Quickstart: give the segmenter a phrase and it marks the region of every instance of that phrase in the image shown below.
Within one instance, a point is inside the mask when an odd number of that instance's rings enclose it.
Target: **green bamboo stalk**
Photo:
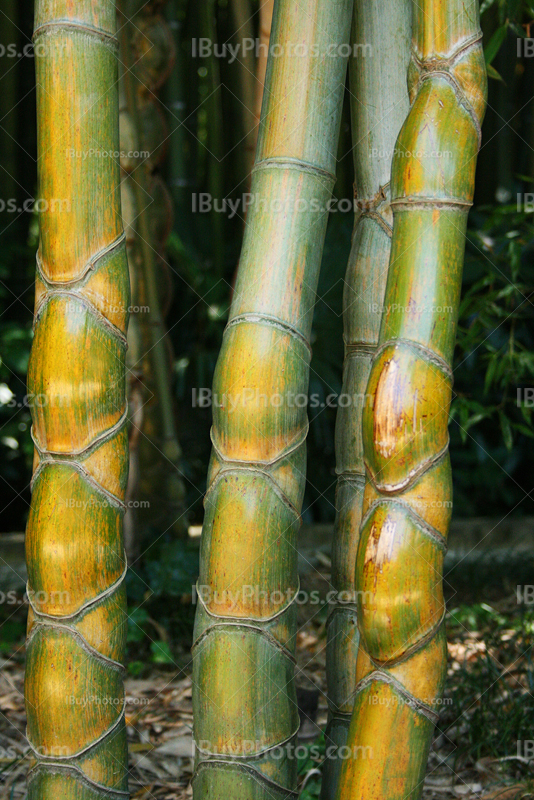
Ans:
[[[17,158],[19,146],[17,142],[17,133],[18,79],[21,62],[14,58],[9,58],[5,55],[10,52],[9,48],[14,46],[17,53],[21,50],[20,35],[20,29],[18,25],[18,5],[15,0],[5,0],[2,6],[2,13],[0,17],[0,43],[4,49],[0,60],[1,110],[2,120],[0,134],[0,145],[2,149],[2,164],[0,171],[2,178],[2,186],[3,198],[6,204],[9,199],[15,200],[20,195],[20,186],[17,174]],[[6,229],[10,227],[13,220],[3,212],[1,216]]]
[[[171,112],[171,131],[169,135],[169,157],[168,162],[169,182],[176,212],[182,218],[187,211],[188,189],[190,182],[190,167],[188,161],[188,150],[190,146],[186,122],[188,116],[186,96],[187,66],[184,49],[185,35],[184,36],[185,21],[188,11],[188,0],[172,0],[167,6],[166,17],[173,33],[176,55],[175,63],[166,88],[167,105]]]
[[[135,504],[139,497],[140,469],[139,447],[144,420],[144,412],[148,398],[148,390],[143,368],[143,358],[147,339],[142,328],[142,313],[132,313],[129,318],[128,335],[128,348],[126,356],[128,413],[129,417],[129,473],[125,497],[127,508],[124,520],[124,542],[129,564],[138,558],[141,548],[139,532],[139,515]],[[143,305],[140,283],[141,275],[141,262],[138,245],[137,223],[138,215],[132,178],[123,172],[121,182],[121,198],[122,216],[126,240],[126,248],[129,271],[132,303],[134,307]],[[124,100],[120,98],[119,126],[121,138],[121,152],[128,152],[124,147],[123,138],[124,118]],[[138,142],[132,143],[136,150],[140,148]]]
[[[293,397],[307,395],[310,354],[309,338],[327,217],[326,207],[332,191],[347,57],[338,53],[337,46],[348,44],[352,1],[342,0],[327,4],[317,0],[303,4],[280,0],[275,7],[271,37],[279,56],[269,58],[259,138],[251,190],[256,200],[250,207],[233,302],[214,379],[213,451],[210,465],[201,550],[199,604],[196,615],[193,673],[194,730],[197,755],[193,786],[195,798],[261,800],[295,797],[297,763],[293,750],[299,721],[293,679],[298,584],[296,538],[305,483],[306,410]]]
[[[360,639],[354,709],[348,737],[348,758],[343,761],[337,798],[360,800],[420,799],[429,749],[445,677],[446,645],[441,574],[451,511],[452,490],[447,426],[452,387],[452,360],[461,285],[467,215],[473,196],[476,159],[480,143],[480,128],[485,107],[486,77],[476,0],[414,1],[413,55],[408,72],[411,109],[400,133],[392,168],[391,191],[394,221],[389,273],[378,349],[373,358],[363,417],[363,442],[367,479],[356,569]]]
[[[254,162],[257,134],[257,126],[259,122],[255,117],[255,102],[256,68],[254,50],[244,46],[246,41],[254,41],[253,22],[253,17],[249,0],[232,0],[232,9],[235,29],[234,46],[240,46],[237,59],[241,119],[240,153],[243,160],[243,178],[248,181]]]
[[[351,39],[353,56],[350,61],[351,113],[356,196],[358,203],[351,249],[345,279],[343,306],[345,353],[342,394],[352,399],[350,405],[340,405],[336,422],[336,456],[338,479],[336,498],[336,516],[332,554],[332,583],[337,597],[327,624],[327,654],[326,661],[330,720],[326,734],[327,749],[322,782],[322,799],[329,800],[334,796],[341,764],[336,751],[345,745],[353,706],[359,633],[357,628],[355,570],[365,479],[362,432],[362,414],[372,359],[377,350],[388,270],[393,219],[390,201],[390,182],[391,164],[397,136],[409,110],[409,103],[406,77],[410,53],[411,21],[411,0],[375,0],[355,0]]]
[[[260,17],[259,30],[259,43],[256,76],[255,107],[256,126],[259,128],[263,98],[268,56],[274,8],[274,0],[262,0],[259,12]]]
[[[219,64],[215,54],[211,53],[204,61],[204,65],[207,71],[206,81],[208,93],[205,102],[208,120],[208,188],[213,201],[221,202],[224,196],[224,148],[222,91]],[[215,0],[204,0],[198,7],[199,19],[202,35],[215,44],[217,40],[216,7]],[[224,237],[224,216],[214,211],[211,213],[213,232],[213,258],[217,274],[221,274],[224,257],[225,242]]]
[[[126,632],[125,563],[122,530],[128,463],[125,390],[125,358],[129,283],[120,203],[118,162],[111,155],[119,149],[115,9],[112,0],[77,0],[37,0],[35,12],[39,193],[48,206],[40,216],[40,243],[37,262],[35,330],[28,375],[36,453],[31,507],[26,538],[29,610],[25,693],[28,722],[27,737],[35,759],[29,774],[29,800],[92,800],[127,797],[127,752],[124,716],[123,660]]]

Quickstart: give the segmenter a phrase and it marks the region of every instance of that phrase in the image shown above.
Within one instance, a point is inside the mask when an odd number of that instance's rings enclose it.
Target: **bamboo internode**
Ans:
[[[125,561],[122,531],[128,464],[125,389],[125,359],[129,282],[119,196],[117,64],[114,3],[110,0],[70,2],[66,0],[39,0],[36,5],[35,34],[37,82],[39,192],[48,209],[42,214],[36,280],[35,333],[27,379],[31,396],[40,399],[31,407],[35,453],[32,500],[26,539],[30,602],[25,693],[28,719],[28,740],[36,759],[29,776],[29,799],[92,800],[127,797],[127,753],[124,717],[123,660],[126,634]],[[63,197],[66,205],[59,214],[51,201]]]
[[[355,702],[348,740],[350,757],[343,762],[337,798],[360,800],[394,800],[421,797],[427,758],[445,676],[446,647],[442,585],[442,564],[449,524],[452,492],[447,426],[452,387],[451,367],[461,284],[467,214],[472,201],[476,159],[485,104],[486,76],[476,0],[439,3],[426,0],[414,4],[413,52],[408,74],[411,109],[399,135],[392,167],[391,192],[394,220],[390,265],[378,348],[373,359],[363,417],[363,446],[367,479],[356,571],[360,641],[357,666]]]
[[[305,484],[306,410],[283,400],[308,391],[311,323],[327,218],[327,204],[332,192],[347,59],[337,51],[340,44],[348,44],[352,0],[314,1],[303,4],[282,0],[275,5],[271,41],[278,55],[269,57],[258,145],[251,192],[255,200],[250,207],[231,312],[214,378],[214,394],[228,400],[214,409],[213,444],[201,548],[200,598],[195,627],[193,682],[197,761],[194,783],[194,798],[276,800],[295,796],[297,763],[294,748],[299,722],[293,678],[298,584],[296,539]]]
[[[387,279],[393,221],[390,200],[390,182],[391,164],[397,136],[409,110],[409,102],[406,78],[410,52],[411,20],[411,0],[393,3],[387,0],[371,3],[366,0],[355,0],[351,39],[354,53],[362,42],[371,47],[370,55],[350,58],[351,115],[355,177],[355,194],[358,204],[350,254],[345,279],[343,306],[345,353],[342,394],[358,400],[358,405],[339,408],[336,423],[336,456],[338,479],[336,498],[336,516],[332,554],[332,584],[341,600],[333,608],[327,623],[327,673],[330,720],[326,734],[326,759],[323,771],[322,798],[329,800],[334,796],[341,764],[336,749],[345,747],[353,707],[359,635],[357,625],[355,565],[362,511],[365,477],[362,432],[362,413],[366,400],[366,391],[372,360],[377,348]],[[387,15],[388,25],[383,22]]]

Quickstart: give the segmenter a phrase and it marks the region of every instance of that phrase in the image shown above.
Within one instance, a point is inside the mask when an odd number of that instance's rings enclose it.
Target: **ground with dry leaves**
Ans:
[[[460,603],[457,596],[449,600],[448,625],[449,663],[446,695],[429,761],[423,798],[497,798],[503,800],[534,797],[529,790],[529,755],[523,743],[534,737],[531,720],[534,712],[534,674],[531,654],[534,612],[519,605],[513,591],[489,604]],[[179,800],[192,797],[190,783],[193,767],[191,676],[189,658],[181,658],[181,668],[147,666],[142,677],[126,679],[126,713],[130,758],[130,787],[132,798]],[[26,796],[25,775],[28,765],[23,694],[24,651],[21,637],[0,661],[0,800],[19,800]],[[300,606],[296,678],[301,718],[301,744],[321,744],[321,732],[326,723],[325,648],[325,626],[328,610],[324,604]],[[318,797],[320,758],[310,756],[299,763],[301,797],[305,800]],[[302,581],[307,591],[318,590],[323,597],[328,589],[329,559],[322,555]],[[26,609],[20,608],[16,613],[22,620]],[[182,641],[181,653],[187,648]]]

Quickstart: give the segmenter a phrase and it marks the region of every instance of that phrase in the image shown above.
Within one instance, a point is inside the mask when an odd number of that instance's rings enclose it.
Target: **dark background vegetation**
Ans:
[[[455,517],[525,517],[534,515],[534,429],[528,392],[534,385],[534,55],[524,37],[534,36],[534,7],[525,2],[485,1],[482,17],[487,57],[490,66],[489,99],[478,166],[475,205],[470,215],[458,338],[454,367],[455,383],[450,425]],[[193,213],[192,194],[211,191],[234,201],[248,191],[241,146],[244,133],[240,111],[238,66],[223,59],[194,59],[190,40],[209,35],[213,23],[202,2],[182,0],[166,5],[177,41],[177,58],[172,78],[160,99],[170,130],[165,174],[174,198],[174,223],[167,256],[173,291],[167,323],[174,353],[173,376],[189,523],[200,526],[210,447],[211,410],[192,407],[192,390],[210,386],[228,312],[244,224],[241,212],[235,216]],[[37,197],[34,68],[31,46],[33,3],[29,0],[3,0],[0,10],[0,41],[4,47],[11,43],[20,57],[0,56],[0,438],[0,532],[24,531],[29,505],[32,450],[25,378],[31,341],[35,253],[38,239],[38,217],[31,200]],[[140,673],[147,662],[174,665],[187,653],[194,610],[189,597],[197,566],[197,549],[155,529],[128,578],[132,620],[130,671]],[[312,336],[313,352],[310,391],[323,396],[340,393],[343,354],[341,308],[343,284],[353,221],[351,213],[336,213],[330,217]],[[308,482],[302,515],[305,523],[333,523],[334,516],[335,469],[334,446],[335,408],[309,409]],[[531,616],[508,621],[476,597],[476,575],[464,577],[479,605],[459,608],[455,623],[469,630],[486,629],[492,642],[505,622],[515,632],[518,649],[533,638]],[[341,131],[336,198],[352,198],[353,175],[347,92]],[[219,0],[214,4],[217,41],[230,41],[235,34],[229,0]],[[480,712],[467,745],[476,757],[493,723]],[[494,679],[490,660],[454,690],[468,693],[480,681]],[[4,630],[4,644],[22,635],[23,618],[14,618]],[[520,728],[534,708],[523,700],[516,708]],[[509,591],[514,581],[505,582],[499,567],[492,578]],[[493,693],[509,691],[496,681]]]

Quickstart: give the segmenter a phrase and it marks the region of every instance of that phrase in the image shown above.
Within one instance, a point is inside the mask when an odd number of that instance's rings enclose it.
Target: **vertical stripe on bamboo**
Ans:
[[[339,408],[336,423],[336,470],[338,474],[336,497],[336,516],[332,554],[332,582],[337,599],[327,622],[327,668],[329,723],[326,735],[326,757],[323,771],[322,800],[331,800],[338,782],[341,763],[338,757],[346,743],[353,706],[359,633],[357,627],[355,569],[365,481],[362,429],[362,413],[366,400],[366,390],[372,359],[377,349],[388,270],[393,219],[390,201],[390,172],[396,139],[409,110],[409,102],[406,76],[410,54],[411,22],[411,0],[381,0],[371,3],[367,0],[355,0],[351,39],[353,56],[349,62],[353,151],[355,174],[355,195],[358,206],[344,288],[343,309],[345,354],[342,394],[352,402]]]
[[[206,495],[199,586],[200,601],[196,617],[193,677],[197,761],[193,784],[195,800],[278,800],[295,797],[297,768],[294,745],[299,723],[293,679],[298,584],[296,539],[305,484],[306,410],[290,398],[308,393],[311,323],[327,218],[327,204],[332,192],[346,68],[346,54],[339,55],[338,46],[348,44],[353,0],[311,0],[305,4],[279,0],[275,3],[271,39],[277,53],[269,57],[263,106],[246,230],[230,317],[214,377],[213,448]]]
[[[37,261],[34,337],[28,373],[29,394],[35,398],[32,415],[35,456],[31,507],[26,536],[29,605],[25,693],[29,743],[35,757],[29,776],[29,799],[92,800],[127,797],[127,754],[124,718],[123,661],[126,631],[125,564],[122,531],[128,464],[125,389],[125,358],[129,282],[119,196],[119,166],[114,154],[119,150],[115,7],[112,1],[37,0],[35,16],[39,194],[47,209],[40,217],[40,242]]]
[[[363,413],[364,456],[367,479],[356,571],[360,641],[354,711],[348,736],[349,758],[343,762],[338,798],[360,800],[416,800],[421,796],[429,747],[445,676],[446,658],[442,566],[451,512],[452,489],[447,426],[452,387],[451,367],[460,295],[467,215],[473,196],[476,158],[480,144],[480,128],[485,106],[486,76],[476,0],[414,3],[413,51],[409,71],[411,110],[399,135],[392,167],[391,193],[394,218],[391,258],[378,349],[374,356],[367,391],[369,398]]]

